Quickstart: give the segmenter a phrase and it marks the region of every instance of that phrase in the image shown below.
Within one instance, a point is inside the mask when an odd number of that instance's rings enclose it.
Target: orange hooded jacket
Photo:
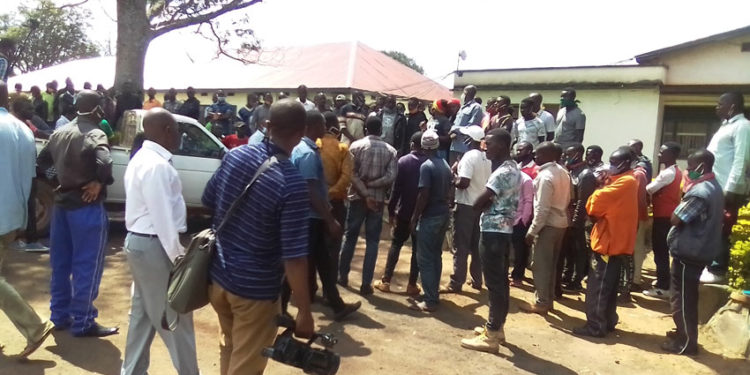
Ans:
[[[589,198],[586,205],[586,210],[591,217],[596,219],[591,235],[591,242],[592,250],[600,254],[612,256],[621,255],[633,255],[639,217],[638,196],[638,183],[631,170],[611,179],[610,183],[595,191]]]

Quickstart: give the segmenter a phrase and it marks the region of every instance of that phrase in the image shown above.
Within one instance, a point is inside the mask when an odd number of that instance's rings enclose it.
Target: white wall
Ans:
[[[704,44],[699,46],[666,54],[655,61],[649,63],[661,64],[667,66],[667,75],[666,84],[671,85],[706,84],[710,85],[729,84],[735,85],[740,84],[750,84],[750,52],[741,52],[741,43],[750,41],[750,35],[728,40]]]
[[[580,107],[587,116],[587,123],[584,139],[584,146],[596,144],[602,147],[605,153],[605,158],[619,146],[626,144],[629,139],[636,138],[641,139],[644,144],[643,153],[651,157],[655,157],[658,151],[656,143],[660,141],[661,123],[659,91],[657,87],[647,89],[583,89],[577,91],[577,97],[581,101]],[[530,93],[534,89],[508,91],[482,90],[480,85],[478,95],[486,100],[490,97],[502,95],[508,95],[514,104],[518,103]],[[541,91],[545,103],[559,103],[560,91]]]

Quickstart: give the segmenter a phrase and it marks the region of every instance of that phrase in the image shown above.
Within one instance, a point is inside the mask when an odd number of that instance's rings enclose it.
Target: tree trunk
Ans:
[[[150,23],[146,14],[146,0],[117,0],[118,31],[115,76],[115,90],[117,99],[116,122],[125,110],[139,108],[143,97],[143,78],[145,59],[149,44],[153,37]]]

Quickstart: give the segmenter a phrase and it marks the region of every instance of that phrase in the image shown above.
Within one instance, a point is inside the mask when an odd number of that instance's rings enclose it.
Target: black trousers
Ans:
[[[589,253],[587,247],[584,227],[569,227],[565,234],[562,251],[557,266],[557,279],[556,288],[560,288],[562,282],[580,283],[586,274]]]
[[[630,288],[634,278],[634,267],[635,269],[634,259],[633,255],[622,255],[623,259],[619,276],[619,285],[618,289],[620,295],[630,295]]]
[[[326,242],[326,246],[332,259],[332,267],[334,274],[338,274],[339,256],[341,249],[343,239],[343,235],[335,238],[326,232],[325,240]],[[344,228],[346,222],[347,208],[343,200],[330,200],[331,208],[331,213],[338,223]]]
[[[670,286],[670,260],[667,242],[667,236],[671,227],[670,218],[660,217],[655,217],[653,220],[652,233],[652,240],[654,256],[654,261],[656,265],[656,275],[657,277],[655,287],[664,290],[669,290]]]
[[[695,264],[687,262],[678,258],[674,258],[671,269],[671,289],[672,293],[670,301],[673,320],[677,329],[677,337],[674,339],[682,346],[682,352],[693,352],[697,350],[698,340],[698,295],[699,281],[704,265]]]
[[[488,290],[489,314],[486,328],[493,331],[496,331],[504,327],[509,307],[509,281],[507,276],[509,267],[509,253],[511,242],[511,235],[503,233],[487,232],[481,232],[480,247],[479,251],[483,266],[484,279]]]
[[[412,249],[410,263],[410,269],[408,281],[409,285],[416,285],[419,273],[417,258],[417,239],[410,229],[410,221],[398,218],[395,225],[391,246],[389,250],[386,264],[384,274],[381,281],[390,283],[397,263],[399,259],[401,249],[406,241],[411,237],[411,245]]]
[[[337,274],[333,268],[334,264],[331,255],[326,246],[325,238],[327,231],[325,224],[322,219],[310,219],[309,228],[309,250],[308,263],[309,267],[308,278],[308,283],[311,295],[311,300],[314,295],[313,285],[317,285],[316,269],[321,281],[324,294],[330,307],[336,312],[344,308],[344,303],[337,289],[336,280]],[[281,301],[282,303],[282,311],[286,311],[291,294],[291,290],[286,279],[282,291]]]
[[[27,225],[25,232],[25,236],[26,243],[33,243],[38,241],[37,229],[36,224],[36,198],[37,192],[36,181],[32,180],[30,193],[29,198],[27,204],[28,208],[28,212]]]
[[[619,318],[616,312],[616,303],[618,283],[622,266],[625,256],[611,256],[607,258],[599,253],[592,253],[590,269],[587,282],[586,301],[586,308],[587,326],[592,333],[604,335],[613,330],[618,322]]]
[[[520,223],[514,226],[512,237],[512,243],[514,254],[514,267],[511,273],[512,280],[522,280],[524,277],[526,268],[528,264],[529,248],[525,241],[525,237],[528,231],[529,226]]]

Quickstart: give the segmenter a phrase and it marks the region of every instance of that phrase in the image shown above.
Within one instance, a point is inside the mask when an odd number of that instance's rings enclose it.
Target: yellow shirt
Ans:
[[[596,220],[591,235],[591,249],[599,254],[612,256],[621,255],[633,255],[639,218],[638,197],[639,184],[633,174],[633,170],[614,177],[611,182],[593,193],[589,198],[586,205],[586,209],[589,215]]]
[[[319,146],[326,181],[329,187],[329,199],[334,200],[342,200],[346,198],[351,179],[353,165],[352,158],[347,145],[339,142],[337,138],[330,134],[325,134],[323,138],[318,139],[315,143]]]

